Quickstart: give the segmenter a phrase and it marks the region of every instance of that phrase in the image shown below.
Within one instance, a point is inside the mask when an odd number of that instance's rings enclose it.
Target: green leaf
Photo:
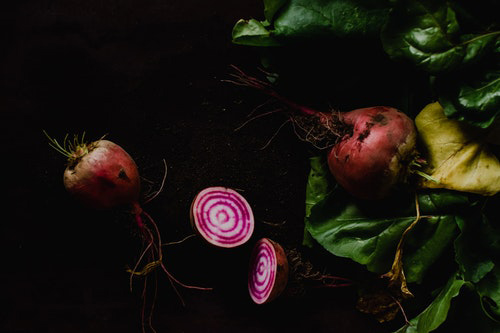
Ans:
[[[340,188],[336,189],[311,209],[311,214],[306,221],[306,227],[315,240],[332,253],[338,256],[350,258],[355,261],[366,266],[371,271],[379,273],[386,272],[390,267],[398,243],[404,230],[416,219],[414,200],[411,195],[388,199],[375,203],[355,200]],[[402,257],[404,263],[406,256],[417,266],[408,269],[407,280],[412,281],[420,281],[425,271],[439,256],[450,243],[456,229],[454,217],[458,208],[470,205],[467,195],[456,192],[441,191],[437,192],[427,192],[419,195],[420,211],[423,216],[432,215],[419,221],[419,232],[427,235],[427,237],[420,237],[412,231],[407,238],[411,246]],[[410,249],[418,254],[413,255]]]
[[[500,268],[497,264],[494,269],[493,269],[476,285],[476,289],[480,296],[483,309],[486,314],[492,319],[500,323]]]
[[[445,251],[453,241],[458,232],[456,222],[457,216],[451,215],[447,215],[429,218],[424,221],[427,223],[418,224],[410,237],[407,241],[403,259],[406,278],[408,283],[421,283],[426,273],[430,267]]]
[[[333,178],[330,173],[325,158],[320,156],[310,158],[310,163],[311,167],[306,187],[306,199],[305,206],[306,212],[305,216],[309,217],[312,206],[313,206],[325,198],[331,191],[333,187]]]
[[[456,275],[453,275],[430,305],[421,313],[410,321],[410,325],[406,325],[394,333],[426,333],[436,329],[446,320],[450,306],[451,300],[458,295],[462,286],[467,283]]]
[[[500,267],[498,264],[500,257],[500,229],[495,225],[491,224],[485,215],[478,219],[466,219],[457,221],[461,231],[460,235],[455,241],[455,256],[464,280],[473,282],[479,295],[483,310],[490,318],[500,323]]]
[[[492,67],[482,66],[466,73],[459,73],[455,75],[436,78],[434,86],[439,94],[439,101],[444,108],[447,117],[460,120],[481,128],[487,128],[491,126],[500,113],[500,64],[498,63]],[[500,52],[495,54],[500,56]]]
[[[312,208],[315,204],[324,199],[329,192],[331,192],[333,185],[333,178],[330,173],[325,158],[318,156],[310,158],[310,163],[311,167],[306,188],[305,217],[305,221],[309,216]],[[312,247],[314,241],[308,231],[305,228],[304,233],[303,245]]]
[[[404,59],[431,73],[448,72],[466,64],[479,61],[485,55],[492,51],[495,44],[498,39],[500,32],[495,32],[478,35],[461,35],[460,28],[455,12],[448,2],[427,0],[406,0],[401,2],[391,14],[382,33],[382,40],[384,48],[391,57],[397,59]]]
[[[264,13],[265,21],[259,21],[254,19],[246,20],[240,19],[233,28],[232,39],[234,43],[252,46],[278,46],[296,39],[302,39],[358,37],[372,36],[377,37],[388,16],[390,9],[390,1],[360,0],[334,0],[330,1],[318,0],[264,0]]]
[[[260,22],[254,19],[246,20],[240,19],[233,28],[232,33],[232,39],[233,43],[238,44],[252,46],[276,46],[280,45],[271,35],[269,31],[265,27],[263,22]]]
[[[472,217],[467,219],[456,219],[461,232],[454,243],[456,260],[459,265],[460,271],[466,281],[477,283],[493,270],[495,263],[494,257],[499,257],[498,243],[500,242],[500,235],[499,231],[494,229],[492,225],[483,217],[480,216],[477,218]]]
[[[273,22],[274,28],[273,33],[278,38],[292,38],[337,37],[358,37],[378,34],[382,26],[386,21],[389,11],[386,1],[337,0],[330,1],[318,0],[290,0],[281,10],[280,15],[275,18]]]
[[[288,0],[263,0],[264,2],[264,15],[266,19],[267,22],[272,22],[276,13],[286,4]]]
[[[464,64],[476,62],[481,59],[482,55],[486,54],[493,51],[495,46],[499,40],[500,32],[493,32],[491,33],[487,33],[480,35],[479,34],[473,35],[465,35],[461,36],[461,45],[465,47],[463,62]]]

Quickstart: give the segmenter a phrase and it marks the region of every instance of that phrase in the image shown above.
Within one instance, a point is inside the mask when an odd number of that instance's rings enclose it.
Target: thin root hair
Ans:
[[[281,124],[275,132],[265,144],[265,145],[260,148],[259,150],[263,150],[267,148],[285,125],[291,121],[289,118],[288,120],[287,120]]]
[[[276,109],[274,110],[259,114],[248,119],[239,126],[238,127],[234,129],[234,132],[241,130],[244,127],[251,122],[255,120],[275,113],[282,112],[283,112],[283,109]]]
[[[167,163],[165,159],[163,159],[164,170],[164,174],[161,181],[160,188],[149,197],[145,200],[144,204],[146,204],[150,202],[158,196],[162,191],[164,187],[166,180],[168,172],[168,167]]]

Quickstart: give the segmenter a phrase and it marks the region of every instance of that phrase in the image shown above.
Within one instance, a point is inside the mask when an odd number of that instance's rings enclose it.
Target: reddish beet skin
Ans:
[[[72,163],[68,165],[64,173],[64,185],[67,190],[80,201],[88,206],[97,209],[110,209],[126,205],[137,207],[140,193],[140,179],[137,167],[134,161],[127,152],[118,145],[108,140],[100,140],[88,145],[88,151]]]
[[[395,185],[405,179],[408,169],[408,164],[413,160],[416,142],[416,131],[413,121],[403,113],[394,108],[382,106],[358,109],[342,114],[341,121],[345,124],[352,127],[352,131],[342,137],[338,143],[333,146],[328,154],[328,166],[336,181],[354,196],[365,199],[377,199],[386,196]]]

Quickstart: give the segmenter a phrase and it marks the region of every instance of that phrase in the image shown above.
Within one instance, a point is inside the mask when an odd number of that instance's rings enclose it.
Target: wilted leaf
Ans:
[[[426,155],[429,168],[425,171],[438,182],[422,179],[422,188],[443,188],[474,193],[490,196],[500,192],[500,163],[496,156],[490,152],[486,144],[482,142],[476,131],[455,120],[450,119],[446,117],[440,104],[436,102],[428,105],[420,112],[415,121]]]

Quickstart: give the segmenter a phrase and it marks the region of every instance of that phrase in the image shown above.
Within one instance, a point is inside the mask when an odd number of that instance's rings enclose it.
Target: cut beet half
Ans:
[[[252,235],[254,228],[254,218],[252,210],[245,198],[233,189],[222,187],[209,187],[198,193],[191,206],[191,223],[196,232],[209,243],[218,247],[231,248],[241,245],[248,241]]]
[[[285,288],[287,283],[289,269],[286,255],[282,247],[277,243],[267,238],[261,238],[256,244],[253,250],[251,257],[249,270],[248,287],[250,295],[253,301],[258,304],[266,303],[271,301],[281,294]]]

